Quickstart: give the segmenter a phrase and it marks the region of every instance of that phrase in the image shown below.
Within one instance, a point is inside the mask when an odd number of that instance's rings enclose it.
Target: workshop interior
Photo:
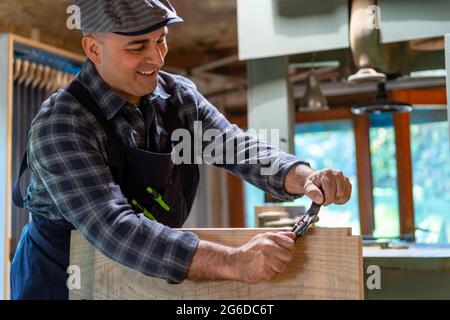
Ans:
[[[199,186],[188,218],[181,228],[195,232],[201,238],[231,246],[239,246],[256,234],[270,230],[294,230],[297,235],[295,256],[286,271],[273,280],[250,284],[227,280],[212,280],[202,284],[187,280],[176,286],[163,279],[152,278],[108,258],[95,248],[76,230],[72,232],[70,247],[70,265],[80,266],[81,277],[69,291],[69,299],[218,299],[285,300],[318,299],[380,300],[389,299],[450,299],[450,105],[446,97],[450,94],[450,0],[341,0],[319,1],[295,0],[169,0],[184,22],[169,27],[167,39],[169,49],[162,71],[189,78],[205,98],[230,122],[244,131],[277,130],[268,140],[280,149],[308,162],[316,170],[331,168],[342,171],[352,183],[351,198],[344,204],[318,205],[306,196],[281,200],[222,168],[204,163],[199,165]],[[30,220],[29,212],[14,205],[12,195],[14,183],[18,178],[33,119],[40,112],[42,103],[71,83],[87,58],[82,46],[82,32],[73,26],[74,0],[0,0],[0,300],[11,300],[10,270],[23,228]],[[30,182],[30,172],[26,170],[19,186],[24,194]]]

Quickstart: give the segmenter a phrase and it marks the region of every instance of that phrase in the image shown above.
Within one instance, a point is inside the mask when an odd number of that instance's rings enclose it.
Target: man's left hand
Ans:
[[[326,206],[333,203],[338,204],[345,204],[350,198],[352,190],[352,186],[348,177],[344,176],[342,172],[337,170],[327,169],[316,171],[304,165],[300,165],[291,169],[286,177],[285,186],[286,191],[292,194],[305,194],[315,202]]]

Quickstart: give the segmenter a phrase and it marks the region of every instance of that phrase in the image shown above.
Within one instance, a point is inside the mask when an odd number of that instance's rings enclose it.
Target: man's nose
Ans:
[[[146,57],[145,58],[145,62],[151,64],[158,65],[156,66],[161,67],[164,65],[164,61],[165,57],[164,51],[155,44],[152,44],[147,51]]]

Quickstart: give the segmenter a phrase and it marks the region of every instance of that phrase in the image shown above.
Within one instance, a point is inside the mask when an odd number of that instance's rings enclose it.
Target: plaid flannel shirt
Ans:
[[[28,160],[32,176],[25,200],[25,208],[30,212],[53,220],[64,219],[71,223],[97,249],[110,258],[145,274],[178,282],[184,280],[200,239],[192,233],[179,231],[149,220],[141,212],[135,212],[114,180],[107,165],[106,134],[93,115],[65,90],[60,90],[45,101],[32,123],[27,150]],[[178,108],[178,113],[187,129],[194,131],[194,121],[200,120],[204,130],[213,128],[223,132],[233,132],[234,138],[246,135],[237,127],[229,123],[224,116],[201,95],[191,81],[183,77],[160,72],[157,87],[153,93],[145,97],[141,106],[137,108],[117,95],[102,79],[91,62],[86,61],[76,79],[87,88],[113,126],[113,130],[124,144],[132,147],[145,148],[149,140],[162,147],[169,138],[157,110],[153,118],[156,124],[155,129],[149,137],[145,136],[146,129],[145,116],[152,105],[147,101],[155,98],[170,99],[171,103]],[[283,187],[286,174],[292,165],[303,162],[293,156],[270,147],[256,155],[260,158],[273,157],[279,164],[276,174],[269,176],[260,175],[261,164],[226,164],[222,167],[269,193],[287,200],[296,197],[287,193]],[[248,150],[264,144],[253,138],[245,142]]]

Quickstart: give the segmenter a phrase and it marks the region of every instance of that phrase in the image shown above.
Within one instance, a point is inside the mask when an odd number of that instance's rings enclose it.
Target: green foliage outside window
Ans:
[[[411,124],[411,149],[413,172],[413,186],[416,232],[417,242],[436,243],[450,243],[450,162],[448,121],[435,121],[427,123]],[[356,171],[356,162],[353,127],[350,121],[334,121],[315,125],[307,124],[297,125],[295,139],[295,154],[301,158],[308,160],[314,169],[333,168],[341,170],[350,178],[353,185],[352,199],[344,206],[332,205],[322,208],[321,212],[319,226],[337,227],[341,226],[352,227],[354,235],[360,233]],[[384,126],[377,126],[370,129],[374,205],[375,223],[374,237],[396,238],[400,237],[397,179],[397,171],[394,128],[391,123]],[[264,195],[262,191],[246,183],[245,189],[247,226],[254,227],[254,205],[264,205]],[[312,201],[305,197],[284,204],[288,206],[309,206]]]

